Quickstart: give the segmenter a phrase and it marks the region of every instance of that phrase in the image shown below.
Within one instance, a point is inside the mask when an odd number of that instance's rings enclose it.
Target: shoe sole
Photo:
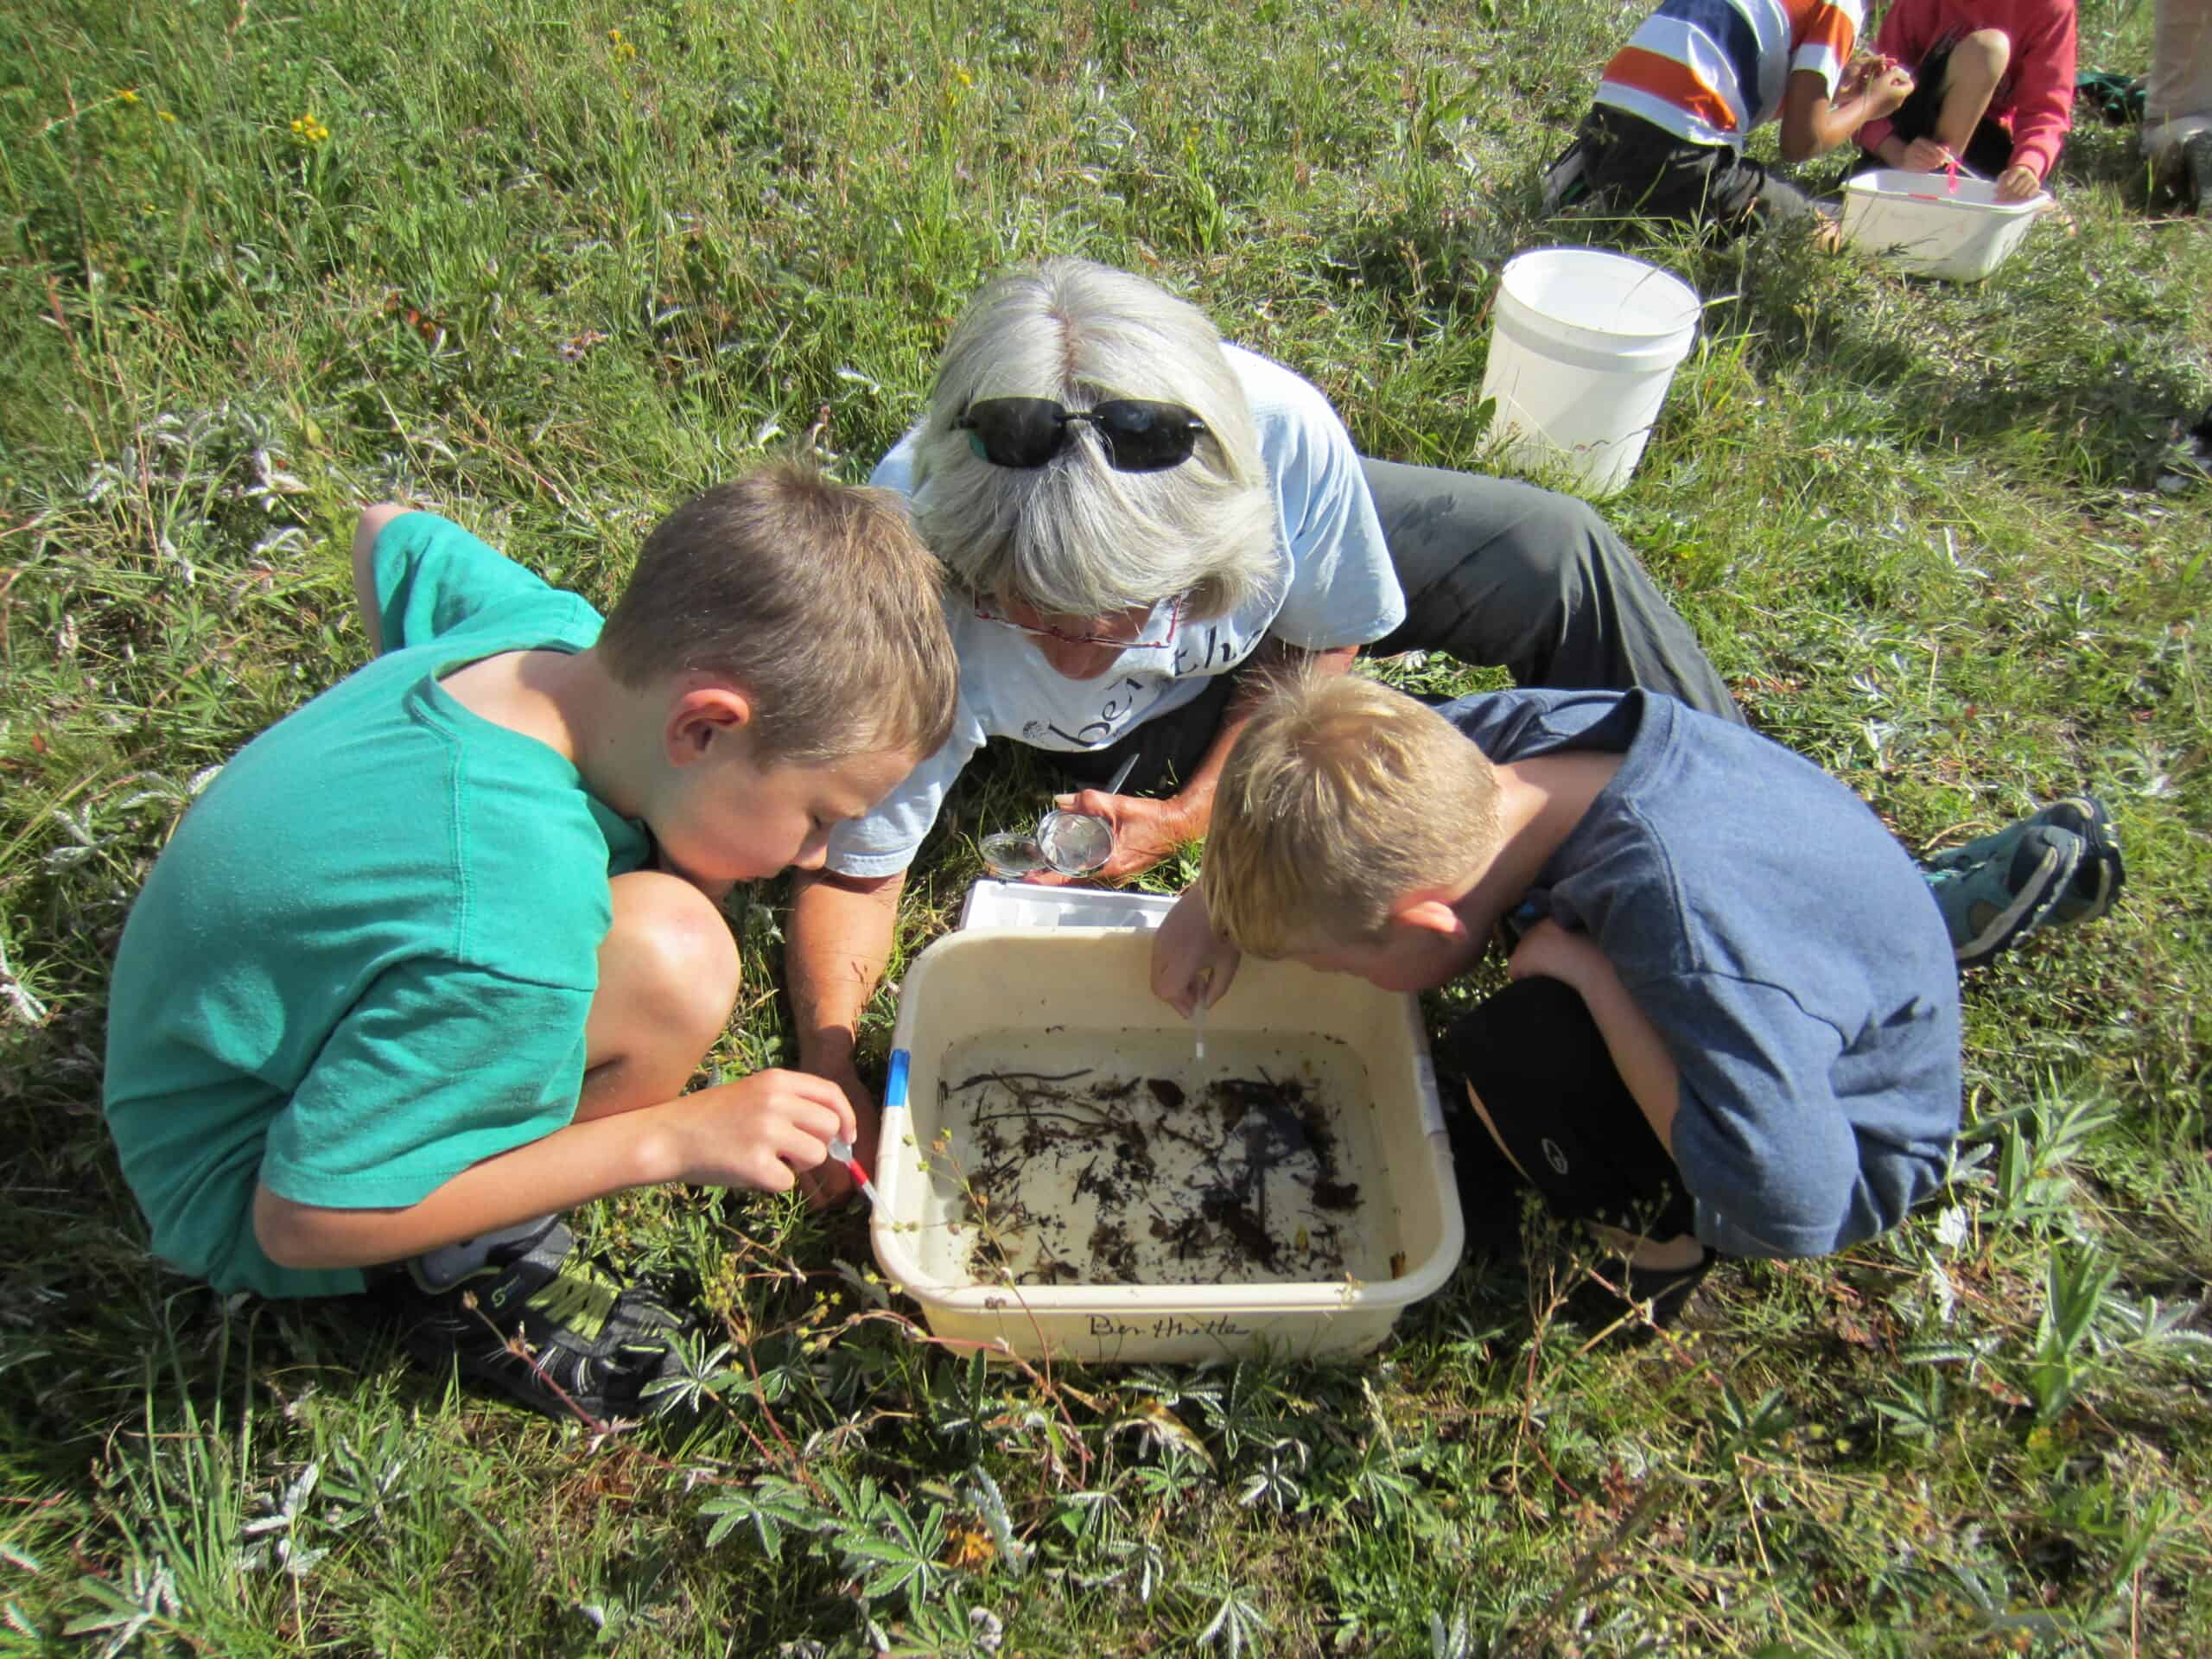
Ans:
[[[2086,843],[2075,836],[2070,858],[2065,847],[2051,848],[2033,878],[1980,934],[1955,950],[1956,963],[1961,971],[1982,966],[2041,923],[2062,899],[2086,850]]]

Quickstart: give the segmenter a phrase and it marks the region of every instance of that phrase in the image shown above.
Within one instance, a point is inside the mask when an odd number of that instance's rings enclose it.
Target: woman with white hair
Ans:
[[[952,330],[924,418],[876,467],[872,481],[908,497],[925,538],[951,573],[946,606],[963,674],[954,734],[868,817],[836,830],[823,870],[799,874],[786,956],[804,1068],[842,1083],[872,1139],[874,1103],[852,1066],[855,1025],[887,962],[903,876],[967,760],[992,736],[1055,752],[1071,783],[1097,784],[1134,753],[1138,765],[1122,793],[1086,790],[1071,803],[1114,823],[1116,851],[1103,876],[1125,880],[1205,833],[1216,776],[1248,714],[1245,671],[1305,662],[1340,673],[1359,651],[1443,650],[1469,664],[1506,666],[1523,685],[1654,689],[1732,720],[1733,702],[1688,631],[1605,523],[1581,501],[1517,483],[1363,459],[1319,391],[1281,365],[1224,342],[1204,314],[1141,277],[1087,262],[1062,259],[1001,275],[982,289]]]

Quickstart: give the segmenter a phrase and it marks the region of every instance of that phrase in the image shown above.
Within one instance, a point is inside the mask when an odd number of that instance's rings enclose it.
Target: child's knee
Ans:
[[[658,872],[637,872],[613,883],[614,917],[601,957],[602,989],[616,988],[626,1000],[652,1009],[684,1033],[703,1032],[708,1042],[722,1028],[734,1006],[741,983],[741,965],[735,941],[717,906],[689,881]],[[610,974],[624,982],[618,987],[608,986]]]
[[[365,560],[385,527],[393,520],[414,510],[401,503],[383,503],[365,507],[357,518],[353,544],[356,561]]]
[[[1993,83],[2002,76],[2009,65],[2012,43],[2006,32],[2000,29],[1991,28],[1974,31],[1964,37],[1954,50],[1951,60],[1955,66],[1971,64],[1985,73]]]

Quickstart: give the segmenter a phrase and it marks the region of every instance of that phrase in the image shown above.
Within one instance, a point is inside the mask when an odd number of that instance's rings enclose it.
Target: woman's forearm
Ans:
[[[786,976],[797,1026],[801,1065],[810,1071],[849,1061],[855,1044],[858,1021],[887,967],[894,937],[897,906],[906,878],[903,872],[883,877],[855,878],[817,871],[796,873],[790,930],[785,949]]]

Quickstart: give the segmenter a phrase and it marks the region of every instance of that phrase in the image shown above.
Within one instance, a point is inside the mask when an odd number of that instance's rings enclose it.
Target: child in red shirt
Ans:
[[[2039,190],[2050,174],[2070,123],[2077,66],[2075,0],[1894,0],[1880,27],[1876,48],[1912,71],[1916,90],[1890,118],[1870,121],[1856,134],[1858,144],[1884,164],[1913,172],[1933,172],[1955,160],[1996,181],[1999,200],[2022,201]]]

